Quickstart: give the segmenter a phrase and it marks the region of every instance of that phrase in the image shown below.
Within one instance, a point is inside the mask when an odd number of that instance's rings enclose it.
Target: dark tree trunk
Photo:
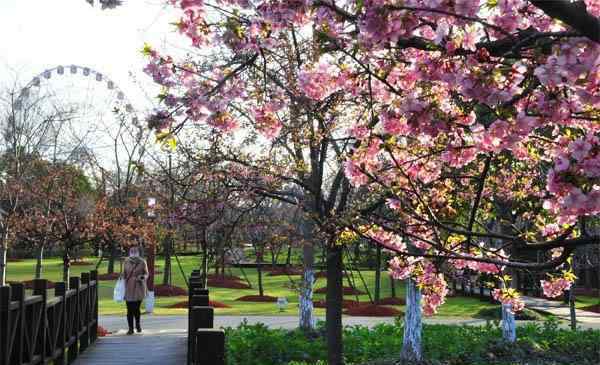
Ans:
[[[63,257],[63,281],[67,287],[67,290],[69,287],[70,266],[71,265],[70,261],[69,250],[67,249],[66,248]]]
[[[288,249],[286,261],[286,265],[289,266],[291,265],[291,262],[292,248],[290,244],[288,247]]]
[[[328,354],[328,365],[343,365],[342,322],[342,302],[343,298],[342,285],[343,278],[342,271],[343,267],[342,252],[342,247],[329,244],[327,248],[327,268],[326,321],[327,342]]]
[[[114,273],[114,265],[118,255],[118,251],[117,247],[116,242],[112,242],[110,248],[110,254],[108,264],[107,273],[111,274]]]
[[[391,291],[391,296],[392,298],[396,298],[396,292],[395,281],[393,277],[389,276],[390,285]]]
[[[171,259],[172,241],[172,237],[169,235],[164,242],[164,260],[163,285],[167,286],[171,284]]]
[[[375,289],[374,298],[375,304],[379,304],[380,299],[381,287],[381,256],[382,250],[381,245],[377,244],[376,256],[375,275]]]
[[[42,266],[44,250],[44,245],[40,245],[38,249],[36,260],[36,265],[35,278],[37,279],[41,279],[42,277]]]

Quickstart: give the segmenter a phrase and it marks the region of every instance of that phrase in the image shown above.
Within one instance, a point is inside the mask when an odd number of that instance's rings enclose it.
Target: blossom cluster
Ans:
[[[492,291],[492,295],[494,299],[500,302],[504,305],[510,306],[512,313],[519,312],[525,307],[525,305],[521,298],[519,293],[515,289],[509,288],[497,288]]]

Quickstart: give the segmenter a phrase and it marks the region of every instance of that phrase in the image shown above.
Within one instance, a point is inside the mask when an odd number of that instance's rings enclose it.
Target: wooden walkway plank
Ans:
[[[187,335],[186,331],[176,330],[156,330],[128,336],[120,331],[118,334],[100,338],[97,341],[94,345],[81,354],[79,358],[75,361],[74,365],[136,365],[140,364],[149,365],[183,365],[186,363]]]

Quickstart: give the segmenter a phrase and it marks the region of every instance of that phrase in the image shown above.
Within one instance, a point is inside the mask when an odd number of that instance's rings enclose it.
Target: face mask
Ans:
[[[133,249],[131,250],[130,251],[129,256],[132,257],[139,257],[139,251],[137,249]]]

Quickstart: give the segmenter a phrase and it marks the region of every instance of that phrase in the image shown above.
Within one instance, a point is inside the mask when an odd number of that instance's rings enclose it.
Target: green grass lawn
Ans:
[[[257,283],[257,273],[255,269],[244,270],[254,289],[236,289],[210,288],[211,299],[231,306],[231,308],[215,309],[219,315],[298,315],[298,296],[293,290],[289,289],[290,279],[286,276],[268,276],[266,272],[263,277],[265,294],[276,297],[286,297],[290,304],[284,312],[279,312],[275,303],[256,303],[235,301],[241,296],[258,294]],[[438,316],[467,318],[472,316],[480,310],[494,305],[476,298],[455,297],[447,299],[446,303],[440,307]],[[112,300],[114,281],[100,281],[100,314],[125,314],[125,307],[123,303],[117,303]],[[35,260],[26,260],[21,262],[9,262],[7,269],[7,281],[21,281],[33,279],[35,270]],[[168,306],[187,299],[187,297],[161,297],[156,300],[155,313],[159,315],[185,314],[187,309],[173,309]],[[62,260],[58,258],[50,258],[45,260],[43,278],[54,281],[60,281],[62,277]],[[187,276],[193,269],[198,267],[198,257],[180,257],[183,270]],[[185,282],[177,263],[173,259],[173,271],[172,276],[173,284],[185,288]],[[71,272],[75,275],[94,269],[97,258],[86,258],[86,261],[95,263],[88,266],[73,266]],[[390,297],[391,293],[389,277],[386,273],[382,273],[382,298]],[[373,293],[375,272],[365,270],[362,274],[372,294]],[[584,306],[593,304],[597,302],[597,298],[578,297],[578,306]],[[396,286],[397,296],[404,297],[404,284],[399,282]],[[315,284],[315,288],[325,287],[327,281],[323,278],[319,278]],[[364,287],[358,276],[354,274],[357,288],[365,292]],[[230,273],[243,277],[242,270],[233,268]],[[105,262],[100,266],[99,273],[105,273],[107,269],[107,263]],[[163,262],[161,258],[157,262],[157,270],[162,271]],[[162,274],[157,274],[154,280],[158,284],[162,282]],[[316,315],[325,315],[325,309],[316,308]],[[360,295],[357,300],[364,301],[369,301],[368,295]],[[314,300],[324,300],[325,296],[321,294],[315,294]],[[356,300],[357,296],[345,296],[346,299]],[[301,276],[292,276],[293,280],[299,281]],[[404,310],[403,306],[397,306],[399,310]],[[343,285],[348,286],[347,278]],[[120,269],[117,263],[116,270]]]

